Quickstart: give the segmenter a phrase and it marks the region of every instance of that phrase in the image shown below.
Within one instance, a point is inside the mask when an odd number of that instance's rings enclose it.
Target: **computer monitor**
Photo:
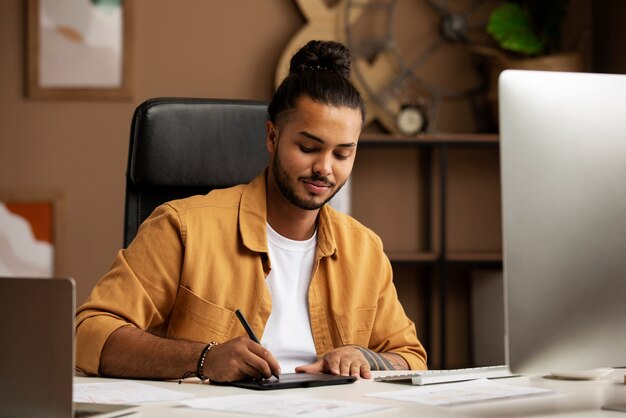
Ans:
[[[507,362],[514,373],[534,373],[570,371],[626,365],[626,75],[506,70],[499,78],[499,94],[505,306],[505,341]]]

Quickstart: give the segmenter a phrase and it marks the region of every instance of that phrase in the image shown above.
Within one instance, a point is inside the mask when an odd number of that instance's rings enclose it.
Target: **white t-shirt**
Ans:
[[[295,367],[309,364],[317,360],[310,324],[310,320],[308,308],[308,290],[311,278],[317,239],[316,232],[310,239],[303,241],[296,241],[288,239],[278,234],[267,223],[267,232],[269,255],[271,262],[271,270],[266,280],[272,299],[272,309],[261,340],[261,344],[270,350],[281,366],[281,372],[294,372]]]

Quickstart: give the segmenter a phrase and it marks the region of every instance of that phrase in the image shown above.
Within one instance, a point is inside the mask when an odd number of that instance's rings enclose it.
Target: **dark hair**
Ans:
[[[349,49],[339,42],[314,40],[309,42],[303,47],[291,58],[289,73],[275,92],[268,108],[270,119],[273,123],[283,120],[296,107],[296,103],[299,98],[306,96],[317,102],[338,107],[346,107],[360,110],[364,122],[366,113],[364,101],[358,92],[349,80],[351,61],[351,55]]]

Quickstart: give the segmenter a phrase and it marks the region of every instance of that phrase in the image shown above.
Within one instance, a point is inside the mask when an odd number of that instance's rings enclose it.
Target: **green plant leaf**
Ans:
[[[528,55],[536,55],[541,53],[544,48],[544,43],[535,35],[530,18],[521,6],[517,4],[506,2],[493,10],[489,19],[486,30],[490,34],[496,39],[502,48],[508,50]]]

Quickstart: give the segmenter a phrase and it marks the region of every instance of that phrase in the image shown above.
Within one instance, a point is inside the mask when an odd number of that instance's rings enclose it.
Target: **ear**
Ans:
[[[273,122],[268,120],[266,123],[266,147],[268,151],[271,155],[275,149],[275,144],[278,137],[278,130],[276,126]]]

